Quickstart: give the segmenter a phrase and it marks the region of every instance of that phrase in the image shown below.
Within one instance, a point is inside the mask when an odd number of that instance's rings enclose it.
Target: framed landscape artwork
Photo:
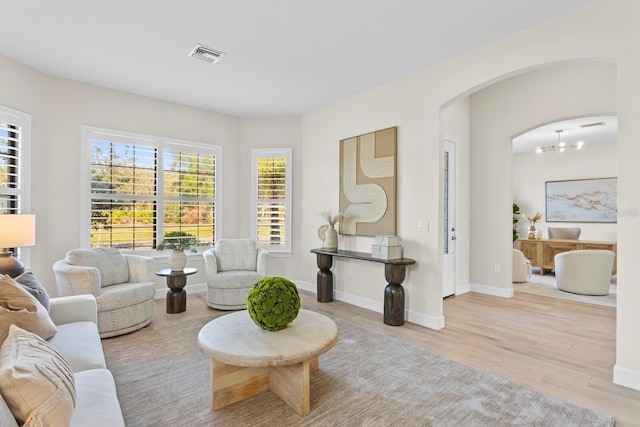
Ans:
[[[600,178],[598,179],[589,179],[546,182],[546,222],[580,222],[613,223],[617,222],[617,178]]]
[[[340,192],[339,209],[346,217],[338,223],[340,234],[364,236],[391,235],[396,235],[396,186],[397,126],[346,139],[340,141]]]

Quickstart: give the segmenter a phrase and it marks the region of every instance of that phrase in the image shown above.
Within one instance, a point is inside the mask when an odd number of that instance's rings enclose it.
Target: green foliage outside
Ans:
[[[109,246],[131,249],[151,249],[155,246],[156,221],[161,220],[165,234],[173,232],[189,232],[199,244],[212,244],[214,240],[215,197],[215,156],[202,156],[198,153],[175,150],[166,151],[157,166],[164,169],[164,180],[156,191],[156,148],[93,140],[92,145],[92,155],[91,186],[93,194],[107,197],[93,197],[91,209],[91,247]],[[164,208],[160,218],[155,199],[158,191],[164,195]]]
[[[519,220],[520,216],[520,209],[518,205],[514,203],[513,206],[513,241],[517,240],[519,236],[518,235],[517,224]]]

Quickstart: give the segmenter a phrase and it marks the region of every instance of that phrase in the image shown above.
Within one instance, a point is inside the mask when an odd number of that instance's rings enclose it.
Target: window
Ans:
[[[0,214],[11,214],[30,213],[30,147],[31,115],[0,106]],[[7,248],[12,250],[25,264],[29,264],[29,252],[27,248]]]
[[[215,240],[217,195],[216,188],[216,168],[220,160],[221,147],[87,127],[83,126],[83,143],[87,186],[85,207],[87,223],[84,229],[91,234],[87,237],[90,247],[115,247],[126,250],[141,251],[154,249],[167,233],[179,231],[194,236],[200,245],[212,245]]]
[[[274,253],[291,253],[291,148],[284,149],[252,149],[252,218],[253,236],[259,245]]]
[[[28,213],[30,206],[30,175],[29,171],[30,159],[30,136],[31,118],[28,114],[0,106],[0,208],[4,214]]]

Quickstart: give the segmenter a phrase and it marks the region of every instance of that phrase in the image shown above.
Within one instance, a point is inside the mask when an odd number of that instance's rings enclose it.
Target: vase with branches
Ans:
[[[340,212],[333,214],[328,211],[321,211],[320,215],[328,224],[323,225],[319,231],[319,235],[322,235],[323,241],[323,249],[329,251],[333,252],[337,251],[338,245],[338,241],[337,232],[334,225],[344,218],[344,214]]]
[[[530,225],[529,229],[528,238],[531,239],[535,239],[536,237],[536,230],[535,225],[537,221],[541,219],[541,214],[540,212],[536,212],[536,214],[532,216],[527,215],[526,213],[522,213],[522,217],[528,221]]]

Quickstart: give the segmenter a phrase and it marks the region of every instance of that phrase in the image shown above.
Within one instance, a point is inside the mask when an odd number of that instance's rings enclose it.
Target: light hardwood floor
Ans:
[[[470,293],[445,299],[444,310],[446,325],[444,329],[437,331],[406,322],[404,326],[396,327],[383,325],[382,314],[341,302],[317,303],[313,293],[300,291],[303,307],[329,314],[485,371],[557,397],[563,400],[615,417],[617,426],[640,426],[640,392],[612,384],[612,379],[615,356],[616,313],[614,308],[591,305],[529,294],[518,293],[510,299]],[[197,317],[204,310],[216,311],[205,307],[203,294],[189,295],[188,312]],[[163,314],[164,308],[158,299],[153,321],[170,321],[172,315]]]
[[[614,308],[591,305],[546,297],[517,293],[510,299],[471,293],[444,299],[445,328],[437,331],[409,323],[401,327],[386,326],[382,321],[382,314],[336,301],[326,304],[316,302],[314,294],[302,292],[303,306],[325,312],[411,344],[557,397],[563,400],[615,417],[617,426],[640,426],[640,392],[613,384],[612,377],[615,363],[616,313]]]

